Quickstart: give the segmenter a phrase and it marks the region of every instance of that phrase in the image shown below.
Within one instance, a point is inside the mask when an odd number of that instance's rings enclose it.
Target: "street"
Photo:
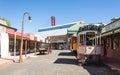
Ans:
[[[5,66],[0,66],[0,75],[120,75],[117,71],[113,71],[111,70],[107,67],[103,65],[100,66],[92,64],[92,65],[83,66],[79,66],[78,67],[76,58],[73,53],[70,52],[72,51],[66,50],[54,50],[53,49],[52,54],[48,54],[40,55],[39,54],[35,56],[31,56],[30,58],[26,59],[21,63],[16,62],[11,64],[3,65]]]

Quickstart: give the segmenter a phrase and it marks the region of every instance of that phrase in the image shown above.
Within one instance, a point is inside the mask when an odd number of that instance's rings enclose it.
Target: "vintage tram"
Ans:
[[[100,48],[100,44],[101,38],[100,33],[103,26],[103,25],[90,24],[88,25],[84,25],[84,26],[79,28],[79,30],[77,34],[77,54],[78,64],[85,64],[89,62],[99,62],[100,58],[100,52],[101,54]]]

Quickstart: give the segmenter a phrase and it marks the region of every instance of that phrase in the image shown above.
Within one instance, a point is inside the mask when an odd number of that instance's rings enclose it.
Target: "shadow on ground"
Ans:
[[[76,54],[72,52],[62,52],[57,55],[61,56],[76,56]]]
[[[90,74],[91,75],[120,75],[120,73],[118,71],[114,70],[112,70],[107,66],[103,64],[90,63],[86,65],[83,65],[82,67],[87,70]]]
[[[38,53],[35,55],[48,55],[48,53]]]
[[[53,63],[58,64],[69,64],[76,65],[77,64],[77,60],[76,59],[64,58],[59,58]]]

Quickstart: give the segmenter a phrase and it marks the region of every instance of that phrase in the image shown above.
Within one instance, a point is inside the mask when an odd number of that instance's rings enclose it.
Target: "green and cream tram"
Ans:
[[[100,58],[100,52],[101,54],[100,47],[100,42],[101,40],[100,33],[102,26],[100,25],[96,25],[92,24],[94,25],[86,25],[82,27],[80,27],[77,35],[77,55],[78,63],[80,63],[84,64],[88,62],[98,61]]]

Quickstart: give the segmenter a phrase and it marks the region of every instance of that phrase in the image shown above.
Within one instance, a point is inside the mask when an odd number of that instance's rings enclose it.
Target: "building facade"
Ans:
[[[0,20],[0,58],[8,58],[10,56],[9,51],[9,36],[7,32],[5,31],[8,29],[12,29],[14,31],[18,30],[14,28],[8,26],[6,22],[2,20]]]
[[[15,56],[20,54],[20,49],[21,37],[21,33],[16,31],[18,30],[17,29],[12,27],[9,27],[6,23],[5,21],[0,20],[0,58],[10,58],[10,56]],[[38,49],[40,45],[38,44],[40,44],[40,40],[41,40],[39,37],[39,36],[32,34],[23,34],[23,52],[22,50],[23,54],[31,53],[32,52],[36,52]]]
[[[68,28],[69,28],[77,23],[75,22],[73,23],[63,24],[49,27],[38,29],[38,33],[35,33],[38,35],[43,38],[43,42],[50,43],[52,45],[52,49],[68,49],[69,46],[67,45],[69,44],[68,41],[69,41],[68,37],[68,33],[67,32]]]
[[[110,60],[108,59],[115,61],[119,61],[120,63],[120,18],[118,19],[117,19],[113,21],[104,27],[103,27],[102,31],[101,35],[102,33],[102,37],[101,40],[102,38],[101,43],[102,43],[101,46],[101,55],[106,61],[107,59]]]

